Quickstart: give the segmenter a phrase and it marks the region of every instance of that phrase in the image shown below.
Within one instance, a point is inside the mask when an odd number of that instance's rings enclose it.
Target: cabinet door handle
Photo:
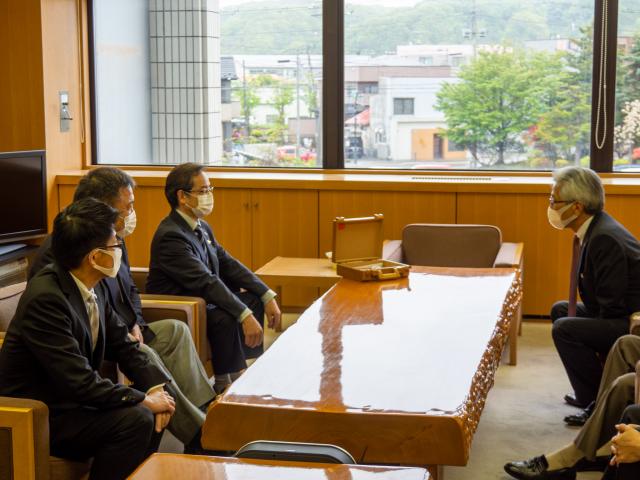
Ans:
[[[255,203],[253,204],[255,205],[253,205],[255,209],[258,209],[259,207],[259,203],[257,202]]]
[[[243,205],[244,208],[247,209],[248,209],[250,205],[249,202],[244,202]]]

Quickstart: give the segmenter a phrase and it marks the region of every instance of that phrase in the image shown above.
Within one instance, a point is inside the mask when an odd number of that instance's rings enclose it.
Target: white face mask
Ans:
[[[559,230],[566,228],[566,226],[573,222],[579,215],[575,214],[563,220],[561,215],[568,210],[575,202],[571,202],[559,210],[556,210],[549,206],[547,212],[548,220],[551,226]]]
[[[196,207],[190,207],[194,215],[198,218],[202,218],[208,215],[212,212],[214,204],[213,194],[209,191],[208,193],[198,194],[197,199],[198,202]]]
[[[123,238],[133,233],[135,229],[137,223],[137,219],[135,209],[130,214],[123,218],[124,222],[124,228],[118,232],[117,232],[120,237]]]
[[[110,268],[103,267],[99,265],[92,261],[92,266],[97,270],[101,272],[112,279],[116,277],[121,265],[122,249],[116,248],[112,250],[98,248],[97,250],[111,257],[112,259],[112,267]]]

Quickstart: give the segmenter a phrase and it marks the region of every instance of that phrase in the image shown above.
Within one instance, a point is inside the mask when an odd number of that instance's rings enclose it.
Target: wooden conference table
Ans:
[[[153,454],[128,479],[133,480],[164,480],[187,479],[210,480],[430,480],[427,471],[421,468],[407,468],[372,466],[324,464],[251,460],[215,457],[168,454]]]
[[[438,478],[441,465],[466,465],[472,440],[507,337],[521,298],[521,284],[518,272],[513,269],[460,269],[428,267],[413,267],[407,279],[382,282],[359,282],[343,279],[305,311],[299,319],[220,397],[210,405],[203,429],[202,446],[212,450],[235,450],[253,440],[279,440],[335,444],[349,451],[359,463],[397,465],[429,466],[433,476]]]

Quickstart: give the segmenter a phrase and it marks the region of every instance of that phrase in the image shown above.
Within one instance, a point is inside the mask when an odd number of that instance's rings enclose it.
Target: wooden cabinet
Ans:
[[[320,238],[319,243],[321,255],[332,249],[332,238],[333,220],[336,216],[353,217],[371,216],[375,213],[384,213],[384,239],[400,239],[403,226],[412,223],[456,223],[456,193],[372,191],[321,191],[319,195],[319,230]]]
[[[209,219],[217,239],[233,256],[255,271],[276,256],[307,257],[318,257],[318,194],[316,190],[245,189],[217,188],[214,193],[215,201],[214,211]],[[308,306],[318,295],[317,289],[305,288],[286,288],[283,293],[282,303],[287,306]]]

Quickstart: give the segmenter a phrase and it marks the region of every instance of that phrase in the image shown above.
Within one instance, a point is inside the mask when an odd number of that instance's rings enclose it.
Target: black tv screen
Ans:
[[[16,152],[0,153],[0,243],[6,243],[10,241],[27,238],[47,233],[45,151],[22,151]]]

